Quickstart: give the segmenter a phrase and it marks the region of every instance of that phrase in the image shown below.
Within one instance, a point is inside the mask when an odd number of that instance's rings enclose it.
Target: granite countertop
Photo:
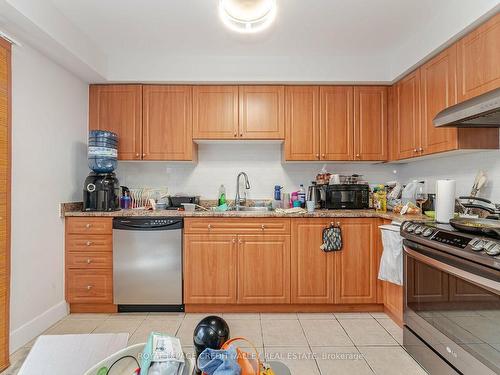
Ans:
[[[390,212],[382,213],[377,213],[374,209],[358,210],[317,210],[313,213],[286,214],[272,211],[261,212],[237,211],[232,211],[220,212],[199,210],[192,212],[169,210],[159,210],[155,211],[140,209],[130,209],[111,212],[83,212],[77,209],[71,209],[68,207],[64,212],[64,216],[69,217],[119,217],[142,216],[158,216],[181,217],[218,217],[229,218],[233,217],[254,218],[258,218],[279,217],[284,218],[288,217],[293,218],[333,218],[337,217],[342,218],[356,217],[379,218],[401,222],[405,220],[419,220],[426,221],[431,220],[427,217],[422,215],[401,215]]]

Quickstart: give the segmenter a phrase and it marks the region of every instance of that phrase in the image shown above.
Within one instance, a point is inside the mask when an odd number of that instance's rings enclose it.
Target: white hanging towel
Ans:
[[[403,244],[402,246],[403,239],[400,235],[400,227],[401,223],[393,222],[391,224],[379,226],[381,232],[383,247],[383,252],[381,258],[378,279],[390,282],[399,285],[403,285]]]

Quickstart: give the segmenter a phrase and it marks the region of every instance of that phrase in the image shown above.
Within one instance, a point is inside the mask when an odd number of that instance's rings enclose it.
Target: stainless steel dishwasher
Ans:
[[[184,311],[182,292],[182,239],[183,219],[176,217],[125,217],[113,219],[113,280],[114,302],[118,307],[118,312],[180,311]]]

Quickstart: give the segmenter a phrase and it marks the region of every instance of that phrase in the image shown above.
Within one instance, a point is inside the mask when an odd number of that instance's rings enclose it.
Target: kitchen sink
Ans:
[[[265,212],[272,211],[272,209],[266,206],[241,206],[239,209],[239,211],[246,212]],[[234,211],[237,211],[235,210],[237,209],[233,208]]]

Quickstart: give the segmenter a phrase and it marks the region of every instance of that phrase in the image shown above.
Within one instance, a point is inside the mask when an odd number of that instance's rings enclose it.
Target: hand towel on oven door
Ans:
[[[403,275],[403,248],[402,243],[403,239],[400,235],[400,223],[392,222],[392,224],[379,226],[381,231],[383,247],[378,278],[381,280],[387,281],[398,285],[402,285]]]

